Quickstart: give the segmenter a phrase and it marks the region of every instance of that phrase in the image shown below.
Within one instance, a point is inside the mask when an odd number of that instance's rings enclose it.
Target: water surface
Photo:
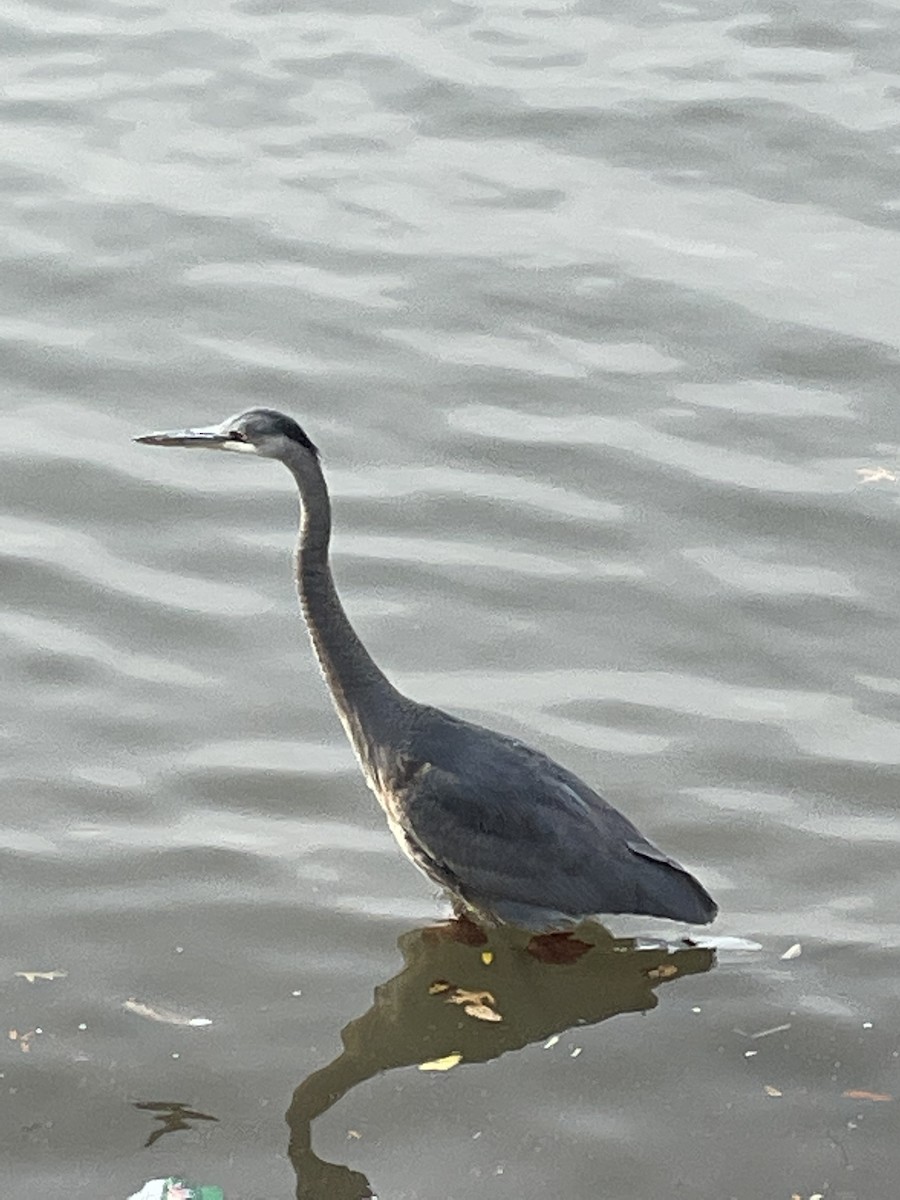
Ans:
[[[882,1198],[896,1190],[896,1103],[844,1094],[900,1095],[896,1025],[899,932],[898,367],[900,11],[894,3],[492,3],[42,2],[7,0],[0,7],[3,64],[2,493],[3,932],[0,979],[6,1015],[0,1129],[6,1191],[58,1200],[125,1196],[170,1171],[223,1186],[229,1200],[494,1197]],[[436,941],[426,932],[446,908],[395,850],[330,709],[294,609],[289,560],[297,504],[278,464],[154,451],[129,443],[133,432],[205,421],[260,403],[292,412],[320,445],[335,498],[335,570],[349,610],[377,660],[409,693],[535,742],[592,782],[707,884],[722,906],[712,934],[758,941],[759,952],[633,949],[629,936],[681,937],[663,922],[617,919],[578,966],[538,964],[501,940],[489,965],[481,948]],[[502,1022],[476,1020],[427,986],[491,991]],[[211,1025],[172,1025],[123,1006],[128,999]],[[460,1052],[452,1070],[416,1070]],[[31,983],[16,971],[67,972]]]

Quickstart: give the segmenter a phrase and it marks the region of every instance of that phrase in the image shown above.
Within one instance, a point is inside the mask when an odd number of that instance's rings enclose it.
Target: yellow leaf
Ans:
[[[481,954],[481,960],[484,965],[489,965],[493,962],[494,956],[493,951],[483,951]]]
[[[441,1058],[421,1063],[418,1068],[421,1071],[447,1071],[454,1067],[461,1061],[463,1056],[461,1052],[454,1052]]]

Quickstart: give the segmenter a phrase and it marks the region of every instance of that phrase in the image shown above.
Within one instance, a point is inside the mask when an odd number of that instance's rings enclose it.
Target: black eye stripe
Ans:
[[[244,442],[247,440],[244,434],[238,431],[230,431],[227,435],[228,440],[232,440],[240,442]]]

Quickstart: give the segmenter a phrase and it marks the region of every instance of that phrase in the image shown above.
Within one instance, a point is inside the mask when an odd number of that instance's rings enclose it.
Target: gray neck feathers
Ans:
[[[358,637],[345,612],[334,584],[329,561],[331,526],[331,506],[326,483],[318,459],[301,446],[292,444],[291,451],[284,460],[296,480],[300,494],[302,514],[295,560],[296,580],[300,602],[315,652],[341,720],[367,775],[379,765],[373,760],[379,745],[387,742],[392,718],[407,702],[381,672]]]

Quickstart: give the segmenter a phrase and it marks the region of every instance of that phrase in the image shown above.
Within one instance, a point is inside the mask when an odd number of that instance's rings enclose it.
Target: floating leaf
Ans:
[[[418,1070],[422,1071],[447,1071],[453,1068],[461,1061],[463,1056],[461,1052],[455,1052],[438,1059],[432,1060],[419,1064]]]
[[[452,985],[448,982],[444,980],[437,980],[430,985],[427,992],[431,995],[440,994],[449,991]]]
[[[782,1091],[775,1087],[767,1084],[768,1085],[764,1085],[764,1092],[771,1097],[782,1097]]]
[[[38,979],[52,981],[59,978],[63,978],[67,977],[67,972],[63,970],[52,970],[48,971],[32,970],[23,970],[14,972],[16,977],[20,977],[26,979],[29,983],[33,983]]]
[[[798,958],[802,952],[802,948],[800,943],[793,943],[780,957],[782,961],[786,961]]]
[[[655,980],[668,979],[678,974],[678,967],[673,964],[663,964],[658,967],[649,969],[645,973],[648,979]]]
[[[502,1020],[501,1014],[487,1005],[478,1003],[465,1004],[464,1012],[468,1015],[479,1020],[491,1022],[498,1022]]]
[[[873,1092],[862,1089],[849,1089],[842,1093],[842,1097],[860,1100],[866,1100],[876,1102],[888,1102],[894,1100],[891,1094]]]
[[[460,1005],[472,1004],[477,1005],[495,1005],[495,999],[492,993],[485,990],[473,991],[461,988],[455,988],[452,995],[447,997],[447,1003],[452,1003]]]
[[[489,965],[493,962],[494,956],[493,951],[483,951],[481,954],[481,960],[484,965]]]
[[[148,1020],[179,1026],[200,1027],[212,1025],[211,1019],[203,1017],[189,1017],[167,1009],[153,1007],[131,997],[122,1004],[125,1009]]]
[[[553,1035],[543,1044],[545,1049],[551,1048],[557,1044],[560,1040],[560,1035]]]

